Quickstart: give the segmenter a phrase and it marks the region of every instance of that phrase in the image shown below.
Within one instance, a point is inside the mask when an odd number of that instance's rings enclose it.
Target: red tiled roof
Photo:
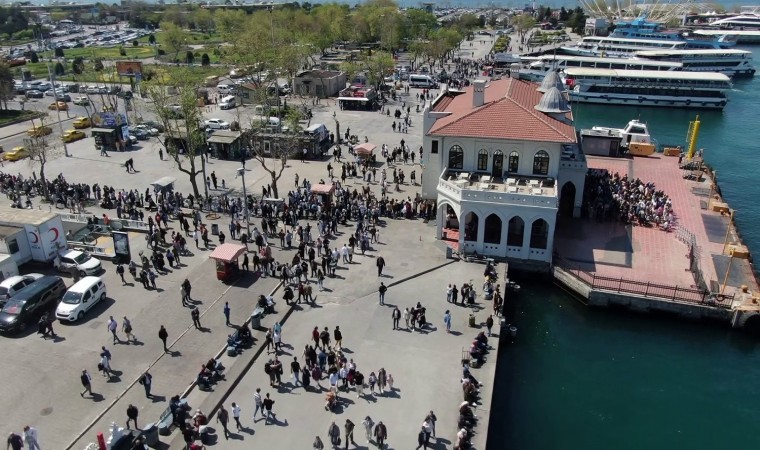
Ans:
[[[471,137],[478,138],[511,139],[528,141],[557,142],[563,143],[576,141],[576,134],[573,126],[534,109],[544,93],[537,91],[538,84],[512,78],[490,81],[485,90],[485,104],[473,109],[473,86],[466,88],[463,94],[443,98],[433,107],[433,111],[450,112],[448,116],[438,119],[427,134],[431,135]],[[572,114],[566,115],[572,120]]]

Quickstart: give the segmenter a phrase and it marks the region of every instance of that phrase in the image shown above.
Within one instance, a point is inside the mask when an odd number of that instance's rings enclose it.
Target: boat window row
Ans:
[[[731,86],[729,81],[725,80],[682,79],[656,78],[642,78],[618,76],[619,77],[613,77],[601,75],[584,75],[574,77],[574,82],[576,85],[580,81],[589,81],[593,83],[602,81],[611,84],[619,85],[621,84],[634,86],[639,85],[650,85],[654,84],[662,86],[663,85],[676,87],[699,88],[728,89]]]
[[[643,97],[652,96],[663,96],[697,98],[708,98],[713,99],[717,97],[725,97],[719,92],[672,88],[656,88],[641,86],[642,87],[624,86],[592,86],[586,92],[592,93],[615,94],[619,94],[638,95]]]

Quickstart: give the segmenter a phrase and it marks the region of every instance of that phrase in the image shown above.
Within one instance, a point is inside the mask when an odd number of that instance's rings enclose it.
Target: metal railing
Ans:
[[[709,292],[710,290],[672,285],[605,276],[583,270],[577,265],[565,259],[555,255],[553,264],[563,270],[591,288],[619,293],[639,295],[644,297],[660,299],[666,301],[682,302],[729,309],[734,298],[734,294],[729,295]]]

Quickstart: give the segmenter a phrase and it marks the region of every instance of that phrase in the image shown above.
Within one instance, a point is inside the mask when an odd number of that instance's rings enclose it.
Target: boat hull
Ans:
[[[722,110],[727,103],[727,98],[713,97],[701,98],[697,100],[689,98],[666,96],[647,97],[639,96],[615,94],[607,94],[569,91],[569,95],[571,102],[599,104],[607,105],[661,107],[697,109],[708,110]]]

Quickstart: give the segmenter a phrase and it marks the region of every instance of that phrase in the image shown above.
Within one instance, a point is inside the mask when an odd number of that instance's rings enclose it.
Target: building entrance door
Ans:
[[[493,158],[492,171],[492,176],[500,178],[503,176],[503,153],[497,150],[494,154]]]

